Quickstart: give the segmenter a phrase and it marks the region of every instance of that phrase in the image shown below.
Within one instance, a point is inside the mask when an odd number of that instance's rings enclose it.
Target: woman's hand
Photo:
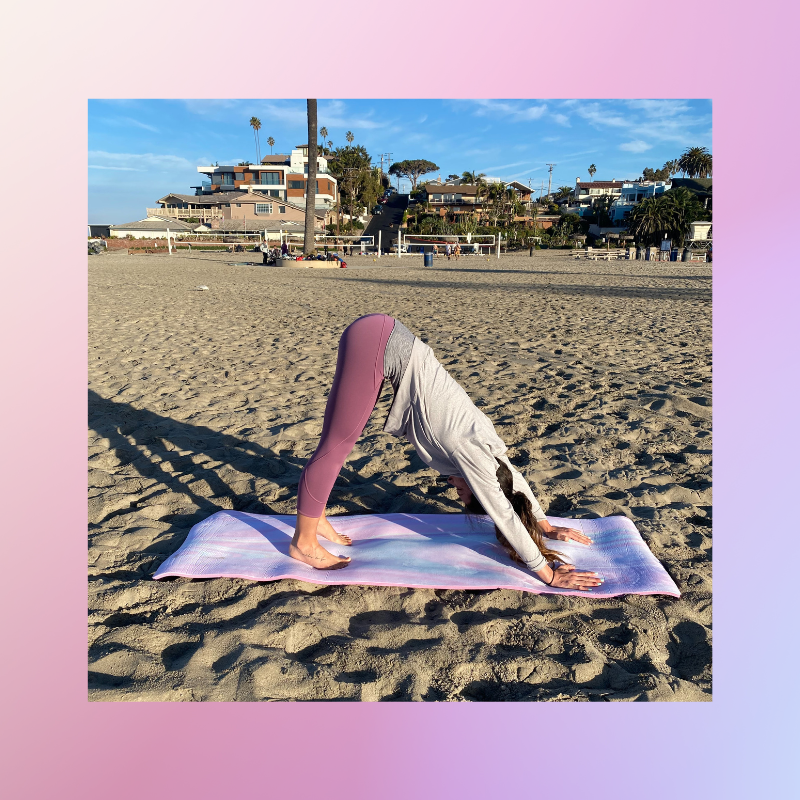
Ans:
[[[579,571],[572,565],[563,565],[554,570],[555,575],[550,585],[558,588],[583,590],[588,591],[597,586],[602,585],[604,579],[599,577],[598,573],[583,571]]]
[[[575,529],[557,526],[553,526],[545,519],[535,523],[537,528],[542,535],[554,540],[567,541],[575,541],[582,544],[589,545],[593,543],[591,539]]]

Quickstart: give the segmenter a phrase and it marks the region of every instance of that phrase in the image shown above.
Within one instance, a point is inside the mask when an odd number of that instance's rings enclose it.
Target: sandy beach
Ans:
[[[574,260],[564,253],[542,252],[491,259],[470,257],[424,269],[421,258],[348,257],[348,269],[285,269],[242,265],[256,254],[104,255],[89,258],[89,698],[96,701],[176,700],[703,701],[711,700],[711,265],[701,264]],[[152,573],[182,543],[192,526],[223,507],[265,514],[293,514],[299,471],[316,446],[336,359],[338,336],[353,319],[375,311],[395,316],[425,342],[489,417],[548,514],[578,518],[626,514],[681,589],[682,598],[630,595],[609,600],[539,595],[503,590],[475,592],[351,586],[325,587],[297,581],[258,583],[235,579],[153,581]],[[411,445],[381,431],[393,394],[388,383],[330,498],[329,515],[396,512],[461,513],[455,490],[419,460]]]

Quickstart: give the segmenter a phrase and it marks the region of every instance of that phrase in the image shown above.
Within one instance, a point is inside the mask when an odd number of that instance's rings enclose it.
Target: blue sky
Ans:
[[[352,130],[356,144],[364,144],[376,164],[382,153],[392,153],[392,161],[423,157],[439,165],[442,177],[467,170],[486,173],[490,178],[547,186],[547,162],[554,162],[553,186],[574,185],[576,176],[589,181],[587,169],[592,162],[598,167],[594,180],[633,179],[646,167],[659,167],[691,146],[711,147],[711,101],[698,100],[318,100],[318,120],[336,146],[345,144],[345,132]],[[268,136],[275,138],[274,153],[285,153],[306,140],[306,100],[242,100],[89,100],[89,223],[120,223],[138,220],[167,192],[192,193],[190,186],[198,182],[197,165],[255,160],[255,144],[249,118],[261,118],[261,154],[269,154]]]

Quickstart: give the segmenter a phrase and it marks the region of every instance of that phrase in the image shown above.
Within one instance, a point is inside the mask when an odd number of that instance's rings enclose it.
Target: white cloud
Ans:
[[[384,128],[391,124],[389,120],[381,121],[375,120],[372,114],[357,116],[349,116],[345,102],[337,100],[322,102],[318,109],[318,119],[320,125],[333,126],[348,129],[369,129]],[[305,108],[303,114],[305,120]]]
[[[482,100],[478,99],[470,101],[478,106],[474,113],[477,116],[492,116],[509,117],[514,120],[519,121],[528,121],[541,118],[547,112],[547,104],[535,106],[524,106],[518,103],[493,100]]]
[[[647,116],[656,117],[674,116],[680,114],[685,114],[691,110],[688,104],[683,100],[662,99],[660,100],[645,99],[641,100],[631,100],[625,101],[627,106],[633,109],[643,111]]]
[[[93,168],[113,168],[140,171],[148,170],[153,171],[192,170],[193,166],[188,159],[171,155],[147,153],[141,154],[119,153],[113,153],[105,151],[95,150],[88,153],[89,159],[94,163]]]
[[[147,124],[130,117],[113,117],[111,118],[99,118],[97,120],[116,127],[128,127],[133,126],[156,133],[161,132],[156,127]]]
[[[494,166],[490,167],[484,167],[477,171],[479,172],[487,172],[497,170],[501,170],[518,166],[527,165],[535,163],[530,161],[523,161],[521,162],[515,162],[503,165]]]
[[[122,171],[144,171],[138,168],[124,167],[110,166],[96,165],[92,164],[88,165],[89,169],[111,170]]]
[[[606,128],[625,129],[625,135],[637,138],[633,141],[645,141],[668,142],[683,146],[708,138],[707,128],[710,124],[710,115],[694,113],[685,100],[630,100],[622,102],[631,113],[624,113],[614,109],[611,103],[573,101],[570,106],[574,112],[598,129]]]
[[[160,132],[158,128],[129,117],[123,118],[123,120],[129,124],[143,129],[151,132],[158,133]]]
[[[550,116],[556,123],[562,125],[566,127],[570,127],[570,123],[569,118],[565,115],[558,113],[551,113]]]
[[[239,105],[239,101],[227,99],[189,99],[182,101],[185,107],[190,112],[202,116],[206,116],[217,117],[220,111],[229,111]]]
[[[641,153],[653,148],[651,145],[641,140],[634,140],[620,145],[618,149],[625,151],[635,153]]]

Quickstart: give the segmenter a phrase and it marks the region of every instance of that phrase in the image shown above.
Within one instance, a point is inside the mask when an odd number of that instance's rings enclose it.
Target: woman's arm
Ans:
[[[545,515],[525,478],[511,463],[506,456],[502,455],[498,457],[512,472],[514,490],[522,492],[531,502],[534,517],[538,531],[548,538],[563,541],[574,541],[588,545],[592,544],[592,540],[576,529],[551,525]]]
[[[501,532],[529,569],[537,573],[541,570],[549,570],[546,561],[500,488],[496,475],[497,465],[493,456],[476,442],[467,441],[451,455],[451,460],[455,463],[472,492]]]

